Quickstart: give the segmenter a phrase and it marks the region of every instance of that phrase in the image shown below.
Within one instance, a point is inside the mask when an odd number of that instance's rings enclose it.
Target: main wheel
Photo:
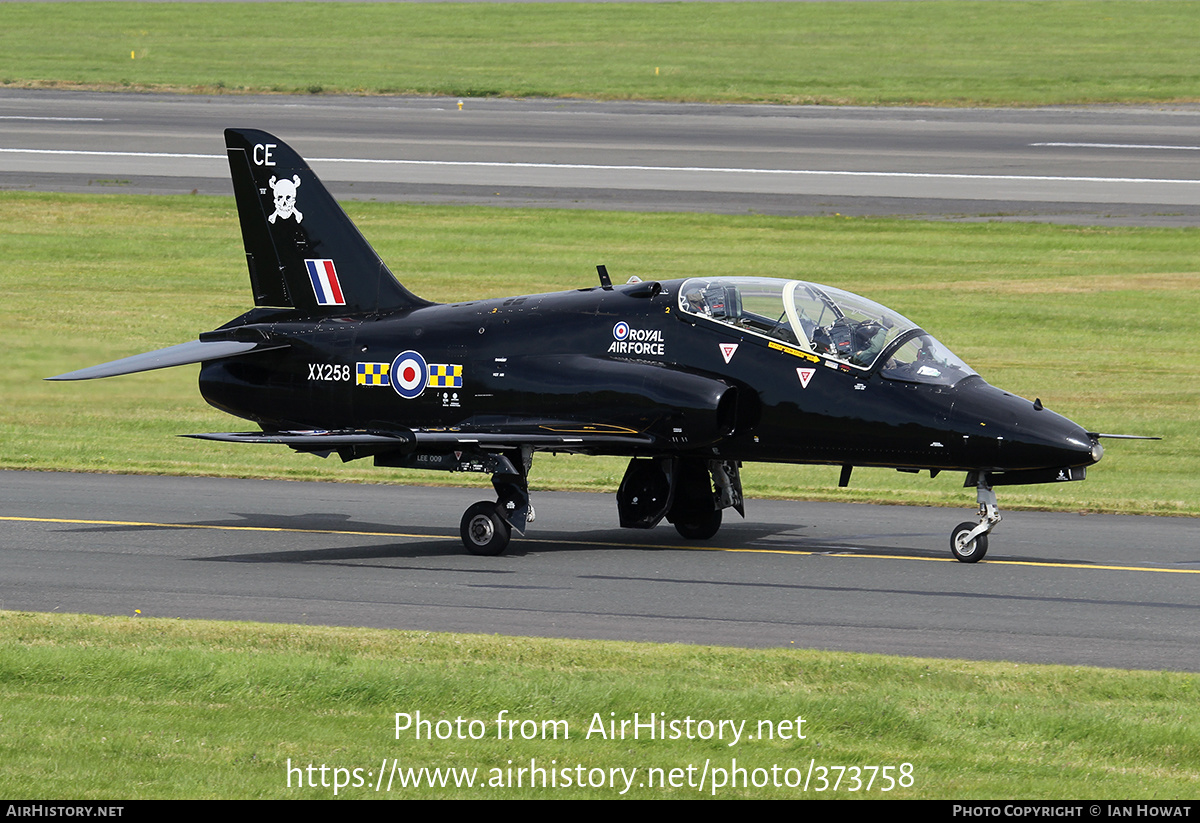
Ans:
[[[965,522],[958,525],[954,530],[951,537],[951,551],[956,559],[965,563],[973,563],[983,559],[987,551],[988,546],[986,533],[981,534],[973,539],[969,539],[967,535],[979,524],[970,522]]]
[[[676,520],[673,524],[680,535],[687,539],[696,540],[705,540],[713,537],[719,530],[722,520],[722,512],[719,508],[704,512],[698,512],[690,516],[688,520]]]
[[[462,541],[469,552],[475,555],[486,556],[497,556],[503,553],[509,542],[511,534],[510,526],[498,512],[497,504],[489,501],[481,501],[468,508],[463,516],[460,526]]]

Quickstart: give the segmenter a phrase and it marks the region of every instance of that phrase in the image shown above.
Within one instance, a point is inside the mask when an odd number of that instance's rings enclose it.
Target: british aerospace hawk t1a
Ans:
[[[706,275],[614,286],[601,265],[599,286],[572,291],[440,305],[416,296],[397,280],[299,155],[264,131],[230,128],[225,135],[255,307],[198,340],[58,376],[55,380],[90,379],[200,362],[199,390],[210,405],[258,424],[258,431],[191,435],[209,440],[284,445],[301,452],[371,460],[378,466],[489,473],[498,498],[471,505],[461,520],[462,541],[473,554],[496,555],[534,519],[527,482],[533,455],[540,451],[631,457],[616,498],[621,526],[650,529],[665,518],[686,538],[707,539],[717,533],[727,507],[744,514],[740,471],[744,462],[841,465],[841,486],[857,465],[912,471],[964,471],[979,500],[978,518],[953,529],[950,549],[961,562],[978,562],[999,519],[993,486],[1081,480],[1102,454],[1100,436],[1032,402],[993,387],[929,333],[896,312],[855,294],[805,281]]]

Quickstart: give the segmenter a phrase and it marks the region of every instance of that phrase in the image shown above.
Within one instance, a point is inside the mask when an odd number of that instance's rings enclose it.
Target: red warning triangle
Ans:
[[[803,388],[807,388],[816,370],[815,368],[806,368],[802,367],[797,369],[797,373]]]
[[[736,351],[738,347],[738,343],[720,343],[719,347],[725,363],[728,364]]]

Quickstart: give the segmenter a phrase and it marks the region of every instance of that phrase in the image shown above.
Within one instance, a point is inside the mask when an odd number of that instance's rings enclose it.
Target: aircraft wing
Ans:
[[[260,351],[283,348],[289,344],[265,341],[218,340],[197,340],[189,342],[50,377],[44,379],[52,381],[82,380],[109,377],[196,363]]]
[[[300,451],[323,451],[349,446],[381,446],[404,447],[411,446],[414,442],[411,432],[380,433],[357,431],[336,431],[298,430],[271,432],[226,432],[182,435],[191,438],[222,442],[287,445]]]
[[[481,432],[458,430],[372,432],[347,430],[341,431],[228,432],[184,435],[192,438],[225,442],[286,445],[300,451],[329,451],[347,447],[359,447],[376,451],[398,449],[410,451],[459,447],[501,450],[528,446],[538,450],[583,451],[616,447],[642,447],[652,445],[656,438],[650,435],[629,430],[595,427],[590,430],[580,426],[568,431],[558,431],[542,426],[515,427],[505,432]]]

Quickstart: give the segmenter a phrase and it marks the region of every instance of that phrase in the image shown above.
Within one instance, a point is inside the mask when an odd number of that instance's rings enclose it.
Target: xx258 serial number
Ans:
[[[350,382],[352,373],[351,366],[347,364],[328,364],[308,363],[308,380]]]

